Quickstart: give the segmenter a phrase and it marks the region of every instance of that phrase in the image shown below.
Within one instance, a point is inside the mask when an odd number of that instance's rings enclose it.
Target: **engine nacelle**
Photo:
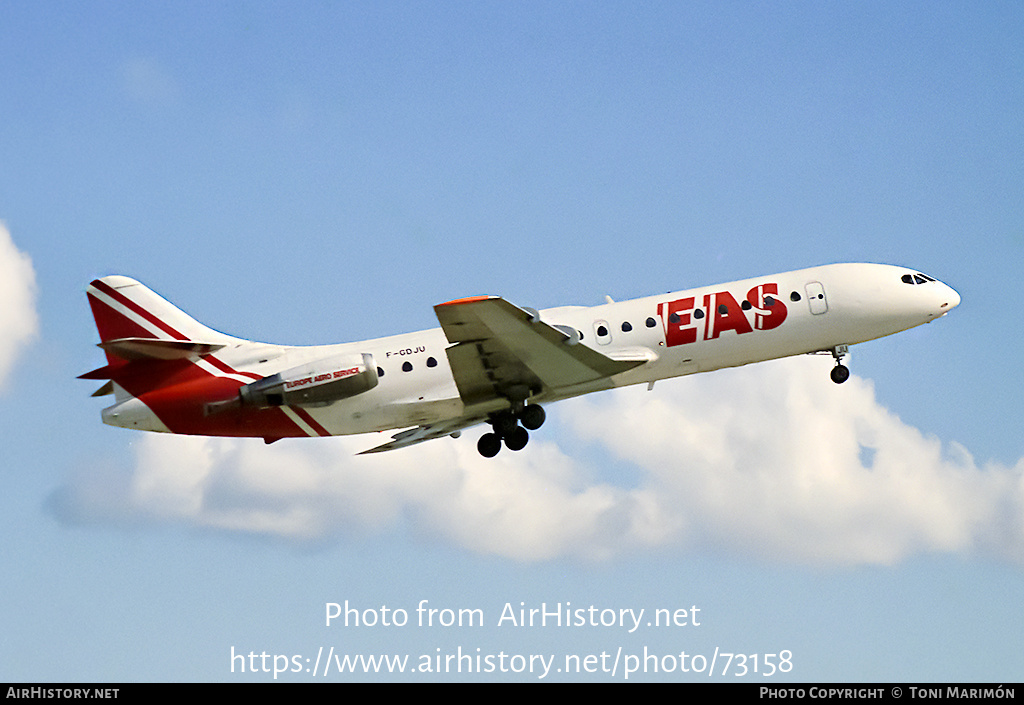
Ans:
[[[378,383],[377,367],[371,354],[347,354],[316,360],[255,381],[239,388],[238,401],[244,406],[267,407],[289,405],[323,405],[360,394],[374,388]]]

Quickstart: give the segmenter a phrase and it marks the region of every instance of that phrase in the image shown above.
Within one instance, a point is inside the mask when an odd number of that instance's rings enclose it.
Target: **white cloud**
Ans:
[[[871,382],[855,377],[841,387],[832,384],[814,360],[794,359],[690,378],[659,394],[632,389],[617,391],[615,401],[578,400],[582,412],[571,418],[578,432],[607,444],[611,451],[646,471],[646,484],[687,523],[679,538],[690,543],[710,543],[757,556],[834,564],[891,563],[920,552],[993,553],[1024,562],[1024,458],[1015,468],[978,466],[966,449],[956,443],[944,444],[906,424],[876,401]]]
[[[549,442],[535,441],[529,454],[505,453],[491,461],[478,456],[474,442],[435,441],[405,451],[369,456],[353,455],[368,446],[366,437],[283,441],[268,447],[258,440],[215,439],[151,435],[139,442],[135,468],[128,477],[111,475],[101,482],[120,498],[112,502],[95,480],[80,478],[58,504],[80,519],[106,513],[123,520],[144,518],[314,542],[345,532],[382,532],[407,522],[417,531],[473,550],[527,560],[546,559],[568,554],[602,557],[639,545],[656,543],[666,533],[649,513],[657,509],[638,492],[583,482],[576,464]]]
[[[330,540],[339,533],[405,530],[474,551],[525,560],[544,560],[567,556],[603,559],[654,548],[710,547],[763,559],[824,564],[892,563],[921,552],[997,555],[1019,562],[1024,556],[1024,459],[1015,468],[978,466],[964,447],[924,436],[877,403],[870,382],[855,377],[841,387],[831,384],[819,360],[794,359],[660,383],[652,393],[636,387],[553,406],[553,418],[522,453],[503,452],[490,461],[477,455],[472,430],[461,441],[437,440],[398,452],[369,456],[352,455],[377,441],[366,437],[284,441],[269,447],[259,441],[147,435],[140,444],[135,467],[128,477],[108,478],[106,494],[87,482],[67,488],[59,505],[79,520],[128,513],[136,519],[165,521],[306,541]],[[635,487],[623,487],[593,479],[603,469],[572,460],[553,442],[560,429],[597,446],[600,452],[640,471]]]
[[[17,249],[6,226],[0,222],[0,299],[3,303],[0,307],[0,385],[7,378],[21,349],[35,337],[38,327],[35,305],[36,284],[34,271],[30,257]]]

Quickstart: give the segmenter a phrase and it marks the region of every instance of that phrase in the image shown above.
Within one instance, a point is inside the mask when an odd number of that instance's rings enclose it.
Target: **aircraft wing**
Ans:
[[[486,420],[485,416],[477,415],[470,417],[464,417],[427,425],[423,425],[403,431],[393,436],[392,440],[388,442],[361,452],[358,455],[382,452],[406,447],[455,433]]]
[[[462,400],[468,406],[501,397],[523,399],[546,390],[553,390],[607,378],[642,364],[647,359],[613,359],[579,342],[579,334],[571,328],[554,326],[542,321],[536,312],[518,307],[499,297],[476,297],[452,301],[433,307],[450,345],[446,350],[452,372]]]
[[[651,357],[643,355],[628,355],[614,359],[579,343],[579,334],[572,329],[555,327],[542,321],[535,311],[520,308],[499,297],[475,297],[435,305],[435,312],[451,345],[446,351],[455,381],[464,405],[478,409],[499,398],[526,398],[541,392],[595,381],[620,373],[647,362]],[[487,415],[477,412],[458,418],[408,429],[396,434],[391,441],[359,453],[366,454],[393,450],[451,434],[486,421]]]

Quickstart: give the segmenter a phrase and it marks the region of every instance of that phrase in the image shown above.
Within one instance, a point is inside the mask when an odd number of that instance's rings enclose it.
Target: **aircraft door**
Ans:
[[[611,333],[607,321],[601,320],[594,321],[594,331],[598,344],[603,345],[608,345],[611,341]]]
[[[828,312],[828,306],[824,288],[821,282],[813,281],[806,284],[805,288],[811,313],[816,315]]]

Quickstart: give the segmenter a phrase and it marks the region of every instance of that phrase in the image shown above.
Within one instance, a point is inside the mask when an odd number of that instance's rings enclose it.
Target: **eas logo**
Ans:
[[[776,283],[767,283],[751,288],[742,302],[738,304],[732,294],[726,291],[703,295],[702,307],[695,308],[695,296],[659,304],[657,309],[662,321],[668,347],[696,342],[698,338],[705,340],[717,339],[724,331],[734,330],[738,335],[754,331],[775,329],[785,321],[788,311],[784,303],[778,299],[778,288]]]

